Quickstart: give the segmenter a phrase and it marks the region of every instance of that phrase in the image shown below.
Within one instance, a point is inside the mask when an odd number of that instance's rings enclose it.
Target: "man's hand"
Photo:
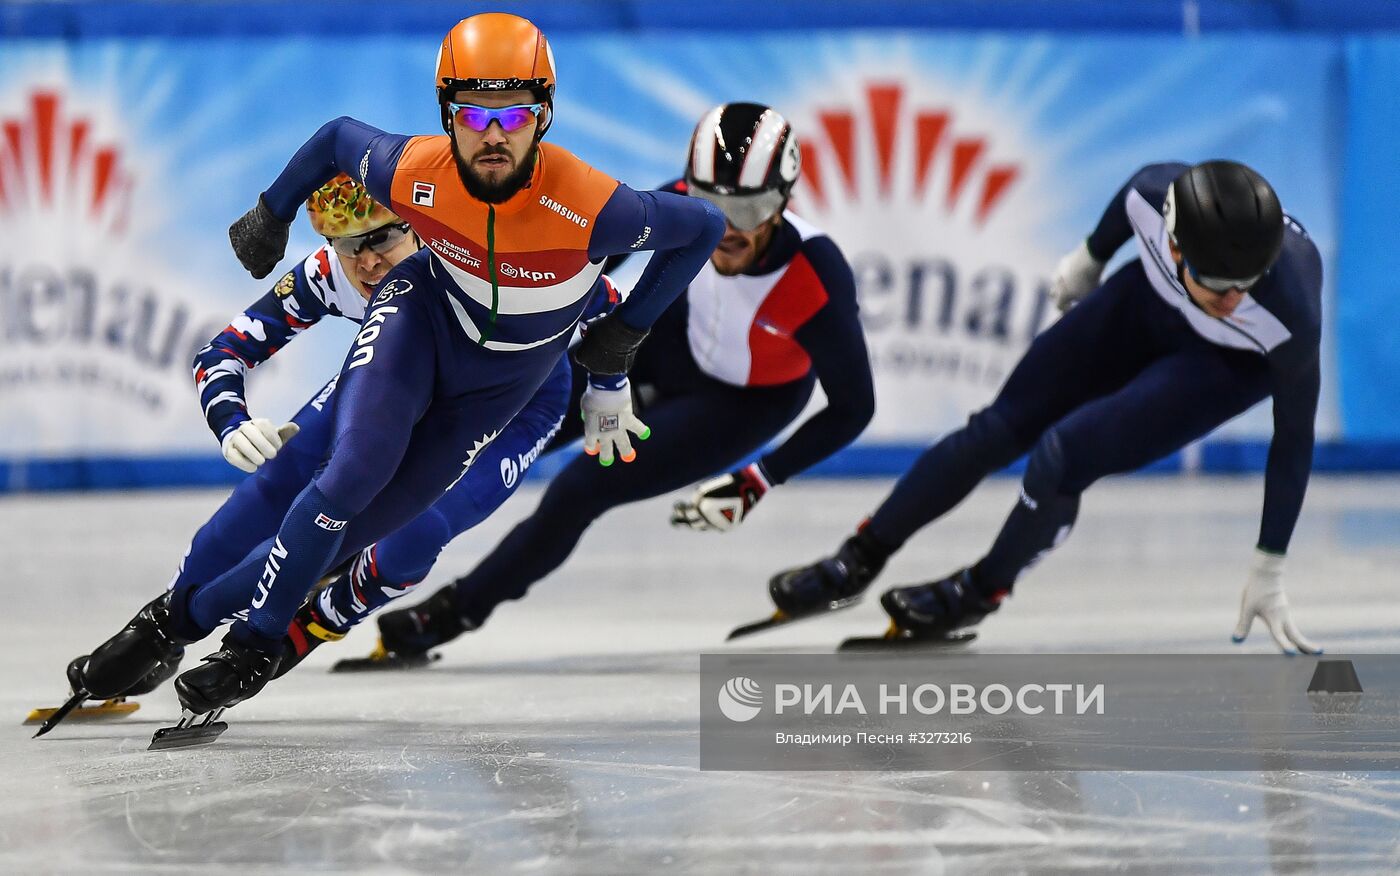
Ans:
[[[597,317],[580,326],[582,338],[572,349],[573,360],[592,375],[624,375],[631,369],[638,349],[647,336],[648,331],[631,328],[623,321],[615,310],[605,315]]]
[[[230,225],[229,236],[235,254],[242,265],[256,279],[264,279],[284,256],[289,234],[290,224],[275,217],[260,196],[256,206]]]
[[[243,422],[236,428],[226,433],[221,442],[221,446],[224,457],[230,464],[245,472],[251,473],[269,459],[273,458],[285,443],[299,431],[299,425],[290,422],[278,427],[268,420],[259,418]]]
[[[629,384],[624,377],[617,389],[602,389],[590,383],[584,391],[581,401],[581,410],[584,423],[584,452],[590,455],[598,455],[601,466],[613,465],[615,452],[625,463],[631,463],[636,457],[628,432],[635,433],[640,441],[650,437],[650,429],[633,414],[632,398]]]
[[[677,502],[674,506],[671,520],[672,526],[687,527],[699,531],[728,531],[738,526],[771,487],[758,465],[752,464],[740,470],[707,481],[699,485],[694,495],[689,501]]]
[[[1293,622],[1287,598],[1282,585],[1281,576],[1284,557],[1256,550],[1255,562],[1242,595],[1240,614],[1232,639],[1237,644],[1245,640],[1256,616],[1262,620],[1277,646],[1290,657],[1300,651],[1307,654],[1322,654],[1322,649],[1304,637]]]
[[[1104,263],[1095,259],[1088,249],[1086,242],[1081,242],[1079,246],[1060,260],[1052,277],[1051,294],[1060,312],[1064,312],[1095,289],[1099,285]]]

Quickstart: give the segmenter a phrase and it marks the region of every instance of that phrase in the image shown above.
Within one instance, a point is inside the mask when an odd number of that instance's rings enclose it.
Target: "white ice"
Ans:
[[[373,676],[329,675],[332,660],[368,652],[375,635],[369,624],[227,715],[232,728],[214,746],[164,753],[145,751],[151,732],[179,714],[168,685],[123,722],[66,724],[41,741],[19,722],[30,708],[62,699],[66,661],[103,640],[164,586],[189,536],[222,496],[209,491],[9,497],[0,501],[6,570],[0,712],[13,717],[0,739],[0,869],[15,872],[299,872],[303,871],[624,873],[685,872],[1073,873],[1103,869],[1129,873],[1387,873],[1400,871],[1400,775],[1323,773],[722,773],[698,771],[698,652],[724,650],[827,651],[844,636],[877,633],[885,625],[877,602],[725,647],[727,629],[766,613],[765,583],[770,573],[829,552],[882,496],[888,483],[827,481],[792,484],[771,494],[740,531],[722,537],[673,531],[666,525],[669,497],[618,510],[593,526],[569,564],[446,651],[444,660],[426,672]],[[978,652],[1271,652],[1261,628],[1239,649],[1228,642],[1258,523],[1261,480],[1139,477],[1106,481],[1089,492],[1075,537],[1022,580],[1008,605],[984,624]],[[1289,558],[1287,585],[1301,629],[1335,651],[1400,651],[1400,479],[1315,479]],[[977,558],[1014,499],[1014,480],[986,483],[966,505],[910,542],[876,586],[929,578]],[[539,496],[529,489],[494,519],[448,548],[422,595],[466,570]]]

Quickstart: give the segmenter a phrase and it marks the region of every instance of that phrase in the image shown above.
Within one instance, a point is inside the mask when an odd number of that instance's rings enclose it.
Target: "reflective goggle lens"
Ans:
[[[746,232],[754,230],[781,210],[786,199],[782,192],[777,190],[740,194],[720,194],[691,185],[689,189],[689,194],[705,199],[716,205],[725,216],[729,224],[736,230]]]
[[[1230,279],[1209,277],[1199,274],[1190,263],[1185,262],[1187,270],[1194,281],[1208,290],[1217,294],[1226,294],[1233,290],[1238,290],[1242,293],[1248,292],[1258,281],[1262,275],[1241,279]]]
[[[401,243],[412,232],[408,223],[395,223],[361,235],[328,239],[337,253],[348,258],[353,258],[366,248],[377,254],[385,254]]]
[[[495,108],[491,108],[468,104],[448,103],[452,116],[461,124],[477,132],[485,132],[493,120],[497,121],[505,132],[509,133],[517,131],[529,125],[532,120],[536,119],[543,108],[543,103],[517,105]]]

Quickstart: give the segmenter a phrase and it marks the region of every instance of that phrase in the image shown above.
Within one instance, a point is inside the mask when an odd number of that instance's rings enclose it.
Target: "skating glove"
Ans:
[[[625,323],[615,311],[589,321],[581,326],[582,339],[572,350],[574,361],[591,374],[600,375],[625,375],[630,371],[638,349],[647,336],[649,331],[635,329]]]
[[[650,437],[650,429],[634,415],[630,385],[624,376],[616,388],[602,388],[590,381],[581,398],[581,411],[584,422],[584,453],[598,456],[601,465],[608,466],[613,464],[615,454],[628,464],[636,458],[628,432],[634,433],[642,441]]]
[[[1099,261],[1090,253],[1086,242],[1081,242],[1079,246],[1060,260],[1053,275],[1051,286],[1051,294],[1060,312],[1064,312],[1095,289],[1099,285],[1104,263]]]
[[[1291,656],[1300,651],[1307,654],[1322,654],[1322,649],[1304,637],[1293,622],[1281,578],[1284,557],[1256,549],[1254,564],[1242,595],[1239,619],[1231,640],[1238,644],[1245,640],[1256,616],[1262,620],[1277,646],[1286,654]]]
[[[740,470],[706,481],[698,486],[694,495],[689,501],[678,502],[674,505],[671,521],[672,525],[702,531],[724,532],[737,527],[746,517],[771,486],[758,464],[751,464]]]
[[[299,431],[299,425],[290,422],[278,427],[266,419],[259,418],[242,422],[237,428],[226,433],[221,441],[221,447],[225,459],[235,467],[245,472],[252,473],[262,464],[276,455],[283,445]]]
[[[289,234],[290,224],[277,218],[266,205],[260,195],[258,203],[230,226],[229,237],[236,257],[255,279],[264,279],[284,256]]]

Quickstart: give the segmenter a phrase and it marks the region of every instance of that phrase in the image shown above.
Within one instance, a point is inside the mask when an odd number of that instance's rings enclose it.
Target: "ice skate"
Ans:
[[[316,593],[314,592],[303,604],[295,616],[283,642],[281,658],[273,678],[280,678],[301,662],[315,649],[324,643],[338,641],[344,638],[346,634],[329,629],[316,607]]]
[[[769,583],[769,594],[776,607],[775,613],[768,618],[735,628],[726,638],[732,640],[800,620],[818,616],[853,606],[859,602],[862,594],[886,563],[885,552],[863,531],[847,539],[834,556],[809,565],[782,571],[772,577]]]
[[[68,700],[61,707],[33,709],[25,719],[24,724],[42,723],[34,737],[43,736],[64,720],[70,718],[86,720],[123,717],[136,711],[140,705],[126,699],[153,691],[176,672],[184,654],[184,642],[172,630],[168,592],[147,604],[121,631],[99,647],[90,655],[82,655],[70,662],[66,671],[71,691]],[[89,700],[101,701],[94,705],[84,705]]]
[[[881,604],[891,618],[891,625],[883,636],[847,639],[838,650],[844,651],[865,650],[885,650],[903,648],[933,648],[967,644],[976,638],[976,632],[970,629],[999,607],[1006,591],[999,591],[987,596],[978,588],[971,569],[963,569],[945,578],[929,583],[893,588],[881,596]]]
[[[431,649],[454,639],[462,633],[476,627],[458,615],[453,588],[447,585],[419,605],[388,612],[377,618],[381,637],[374,650],[366,657],[341,660],[331,670],[335,672],[355,672],[412,669],[424,667],[440,658],[439,654],[431,653]]]
[[[228,727],[218,719],[224,710],[253,696],[276,676],[282,653],[275,648],[265,649],[241,642],[230,634],[225,636],[220,650],[204,658],[201,665],[182,673],[175,681],[176,692],[184,711],[180,722],[174,726],[158,730],[151,741],[150,750],[202,744],[213,741]]]

